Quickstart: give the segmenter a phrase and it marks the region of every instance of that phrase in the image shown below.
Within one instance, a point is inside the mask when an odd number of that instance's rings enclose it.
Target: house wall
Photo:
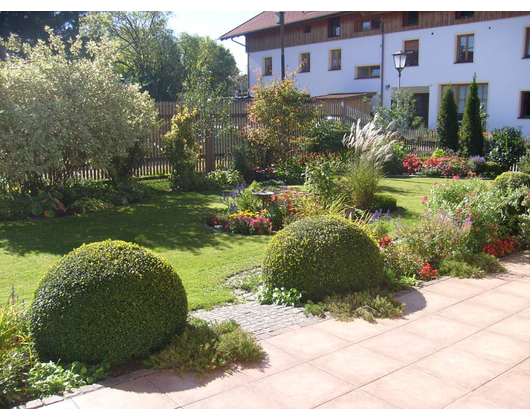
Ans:
[[[393,24],[396,30],[385,34],[382,78],[356,79],[355,69],[358,66],[381,65],[381,36],[379,30],[370,31],[372,35],[355,36],[355,32],[342,31],[340,39],[285,47],[285,61],[289,72],[299,68],[300,53],[311,52],[311,72],[300,73],[296,77],[300,87],[305,88],[313,97],[330,93],[380,92],[383,80],[383,104],[389,106],[391,92],[398,87],[397,72],[393,66],[392,53],[404,49],[404,40],[419,39],[419,66],[407,67],[402,71],[401,86],[417,93],[429,93],[429,128],[435,128],[443,84],[470,84],[475,73],[478,83],[488,83],[488,131],[505,126],[521,127],[524,135],[530,135],[530,119],[519,119],[521,91],[530,91],[530,58],[523,58],[526,28],[530,27],[530,14],[502,19],[483,20],[484,17],[454,23],[454,15],[434,14],[429,18],[420,13],[420,24],[416,28],[398,31],[398,24]],[[264,76],[265,81],[281,75],[279,48],[249,52],[249,83],[251,87],[257,82],[257,71],[262,69],[264,57],[273,57],[273,76]],[[457,35],[474,34],[474,58],[472,63],[456,63]],[[330,70],[330,49],[342,49],[342,70]],[[401,15],[396,14],[385,27],[385,32],[393,27],[390,22],[397,22]],[[442,16],[453,16],[453,25],[448,18]],[[431,26],[438,22],[446,23],[440,26]],[[312,34],[317,25],[312,23]],[[326,23],[325,29],[327,31],[327,18],[321,21]],[[428,26],[424,21],[431,20]],[[501,13],[501,12],[482,12],[483,13]]]

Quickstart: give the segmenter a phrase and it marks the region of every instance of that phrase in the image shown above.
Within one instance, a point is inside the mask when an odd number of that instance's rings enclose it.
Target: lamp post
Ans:
[[[402,51],[398,51],[398,52],[392,54],[394,62],[395,67],[398,72],[398,90],[400,90],[400,85],[401,73],[404,68],[405,68],[407,59],[407,53],[406,53]]]
[[[280,25],[280,35],[281,57],[281,77],[283,81],[285,78],[285,65],[284,44],[284,13],[286,12],[275,12],[276,19],[276,23]]]

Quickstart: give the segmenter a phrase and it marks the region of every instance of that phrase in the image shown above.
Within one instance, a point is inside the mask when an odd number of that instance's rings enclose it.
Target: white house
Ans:
[[[248,58],[249,87],[255,85],[259,73],[265,78],[282,77],[282,49],[286,71],[294,71],[302,64],[296,80],[313,97],[336,94],[342,98],[347,94],[372,92],[383,99],[383,105],[389,106],[392,91],[398,87],[398,74],[393,61],[393,53],[403,51],[407,53],[407,66],[401,71],[400,85],[416,94],[418,112],[431,128],[435,128],[443,87],[450,84],[454,87],[459,112],[463,113],[468,87],[475,74],[479,89],[479,95],[488,115],[488,131],[505,126],[520,127],[526,136],[530,135],[530,12],[515,11],[501,12],[476,11],[472,12],[431,11],[409,12],[263,12],[224,35],[220,39],[229,39],[244,35]]]

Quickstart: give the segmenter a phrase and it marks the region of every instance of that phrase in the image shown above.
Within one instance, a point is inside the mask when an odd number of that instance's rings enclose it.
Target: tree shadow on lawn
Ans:
[[[80,215],[54,219],[38,219],[0,224],[0,247],[11,253],[22,255],[33,252],[63,255],[83,244],[111,239],[132,242],[151,249],[176,249],[199,253],[201,249],[208,247],[231,248],[248,239],[247,237],[216,232],[203,225],[207,214],[213,211],[217,197],[212,194],[190,194],[160,195],[147,202],[109,210],[87,213]]]

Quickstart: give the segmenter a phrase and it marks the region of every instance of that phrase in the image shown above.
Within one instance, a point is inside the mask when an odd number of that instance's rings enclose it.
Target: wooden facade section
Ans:
[[[376,35],[381,33],[380,25],[376,25],[378,20],[382,21],[385,34],[413,30],[446,26],[508,18],[529,15],[530,11],[475,11],[472,16],[459,18],[458,14],[463,12],[445,11],[418,11],[417,24],[407,25],[405,12],[397,11],[395,12],[373,12],[369,14],[365,12],[341,12],[336,15],[286,25],[284,29],[284,39],[285,47],[304,45],[325,42],[332,40],[348,39],[372,35]],[[248,53],[280,48],[280,26],[260,31],[246,34],[246,44]],[[336,16],[340,17],[340,35],[330,37],[329,20]],[[374,23],[370,30],[362,30],[363,23],[372,21]]]

